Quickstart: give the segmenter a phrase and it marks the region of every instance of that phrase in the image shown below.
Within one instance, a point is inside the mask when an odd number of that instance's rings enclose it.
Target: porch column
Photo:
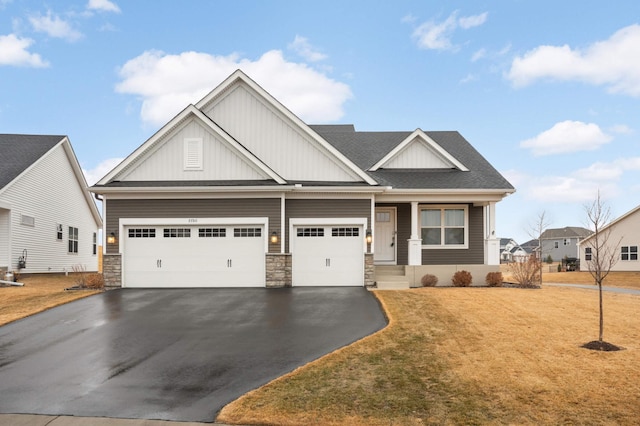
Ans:
[[[485,264],[490,265],[500,265],[500,244],[495,232],[495,202],[490,202],[484,207],[485,221]]]
[[[418,224],[419,218],[418,201],[414,202],[411,202],[411,233],[410,238],[408,241],[408,265],[421,265],[422,261],[422,241],[419,234],[419,228]]]

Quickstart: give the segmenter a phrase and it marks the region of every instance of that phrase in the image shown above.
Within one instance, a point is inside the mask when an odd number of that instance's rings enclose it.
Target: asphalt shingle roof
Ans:
[[[9,134],[0,134],[0,190],[8,184],[62,140],[66,136],[54,135],[31,135]]]
[[[395,188],[418,189],[513,189],[512,185],[465,139],[457,131],[433,131],[425,133],[451,155],[467,167],[470,171],[462,171],[455,169],[381,169],[369,173],[380,185],[391,186]],[[312,125],[310,127],[363,170],[368,170],[404,140],[414,132],[357,132],[352,125]]]

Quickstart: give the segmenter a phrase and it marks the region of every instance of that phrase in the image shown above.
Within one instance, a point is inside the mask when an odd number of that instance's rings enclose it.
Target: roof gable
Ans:
[[[284,179],[276,173],[194,106],[190,105],[162,128],[108,174],[98,182],[98,185],[104,185],[112,181],[185,181],[244,180],[248,181],[271,180],[281,184],[286,183]],[[189,141],[200,141],[202,167],[189,167],[187,156],[190,156],[188,145]]]
[[[240,70],[238,70],[195,105],[196,107],[232,135],[247,148],[285,179],[293,181],[364,182],[373,185],[378,183],[343,154],[315,132],[307,125]]]
[[[51,135],[29,135],[7,134],[0,134],[0,150],[3,160],[0,169],[0,191],[7,186],[48,152],[65,138],[65,136]]]
[[[77,183],[82,191],[85,200],[97,225],[101,225],[102,219],[95,203],[87,187],[86,179],[69,140],[67,136],[49,135],[28,135],[0,134],[0,149],[3,153],[3,159],[8,161],[0,169],[0,195],[22,176],[36,166],[59,147],[62,147],[74,175]]]
[[[565,227],[563,228],[554,228],[545,230],[541,235],[541,239],[573,238],[583,238],[591,235],[593,231],[586,228],[578,227]]]
[[[369,169],[371,171],[376,171],[381,168],[388,169],[457,169],[461,171],[466,171],[470,170],[420,129],[417,129],[392,150]]]
[[[640,214],[640,205],[626,213],[610,222],[600,229],[600,233],[604,232],[608,232],[615,227],[621,225],[621,224],[633,219],[640,220],[635,216]],[[595,232],[591,231],[591,233],[588,237],[584,238],[579,244],[583,244],[595,236]],[[633,225],[633,222],[630,223]],[[634,228],[637,229],[637,227]]]

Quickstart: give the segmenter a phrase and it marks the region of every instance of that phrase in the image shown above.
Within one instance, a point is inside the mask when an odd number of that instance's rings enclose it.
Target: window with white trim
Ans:
[[[251,237],[261,237],[262,232],[262,228],[234,228],[234,237],[242,238]]]
[[[97,233],[94,232],[92,238],[92,254],[95,255],[97,254]]]
[[[465,206],[434,206],[421,208],[420,215],[420,221],[422,244],[424,248],[468,248],[468,208]]]
[[[131,238],[155,238],[156,236],[156,229],[154,228],[130,228],[128,231],[128,237]]]
[[[226,237],[226,228],[199,228],[199,238],[222,238]]]
[[[78,228],[69,226],[71,227],[68,227],[68,253],[78,254]]]
[[[621,249],[621,260],[624,261],[637,261],[638,259],[638,246],[622,246]]]
[[[297,237],[324,237],[324,228],[313,228],[309,227],[311,228],[297,228],[297,232],[296,233]]]
[[[57,224],[56,227],[56,240],[58,241],[62,241],[63,239],[63,225],[61,224]]]
[[[571,244],[571,240],[567,238],[565,240],[564,238],[563,245],[566,246]]]
[[[355,237],[359,236],[359,228],[355,227],[340,227],[338,228],[332,228],[332,237]]]
[[[591,261],[592,259],[592,248],[590,247],[585,247],[585,260],[587,261]]]
[[[191,236],[191,229],[189,228],[164,228],[163,230],[163,234],[164,238],[190,238]]]
[[[554,248],[557,249],[559,248],[559,243],[560,242],[556,241],[554,243]]]
[[[21,215],[21,224],[27,226],[34,227],[35,225],[35,218],[31,216],[25,215]]]

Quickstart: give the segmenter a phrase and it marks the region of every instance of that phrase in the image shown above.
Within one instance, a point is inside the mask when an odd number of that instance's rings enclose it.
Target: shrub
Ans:
[[[540,283],[540,272],[541,262],[534,256],[523,257],[523,258],[511,265],[511,270],[513,278],[519,286],[527,288],[537,288]]]
[[[438,279],[435,275],[429,274],[425,274],[421,279],[421,285],[424,287],[433,287],[437,285]]]
[[[550,254],[546,257],[545,263],[546,262],[548,264],[552,264],[553,262],[553,260]]]
[[[461,287],[467,287],[471,285],[472,281],[472,276],[470,272],[463,270],[455,272],[452,278],[452,283],[454,286]]]
[[[87,288],[96,289],[102,289],[104,286],[104,282],[103,275],[99,273],[91,273],[86,276],[85,281],[85,285]]]
[[[501,272],[488,272],[485,279],[486,284],[490,287],[501,287],[503,282],[503,276]]]

